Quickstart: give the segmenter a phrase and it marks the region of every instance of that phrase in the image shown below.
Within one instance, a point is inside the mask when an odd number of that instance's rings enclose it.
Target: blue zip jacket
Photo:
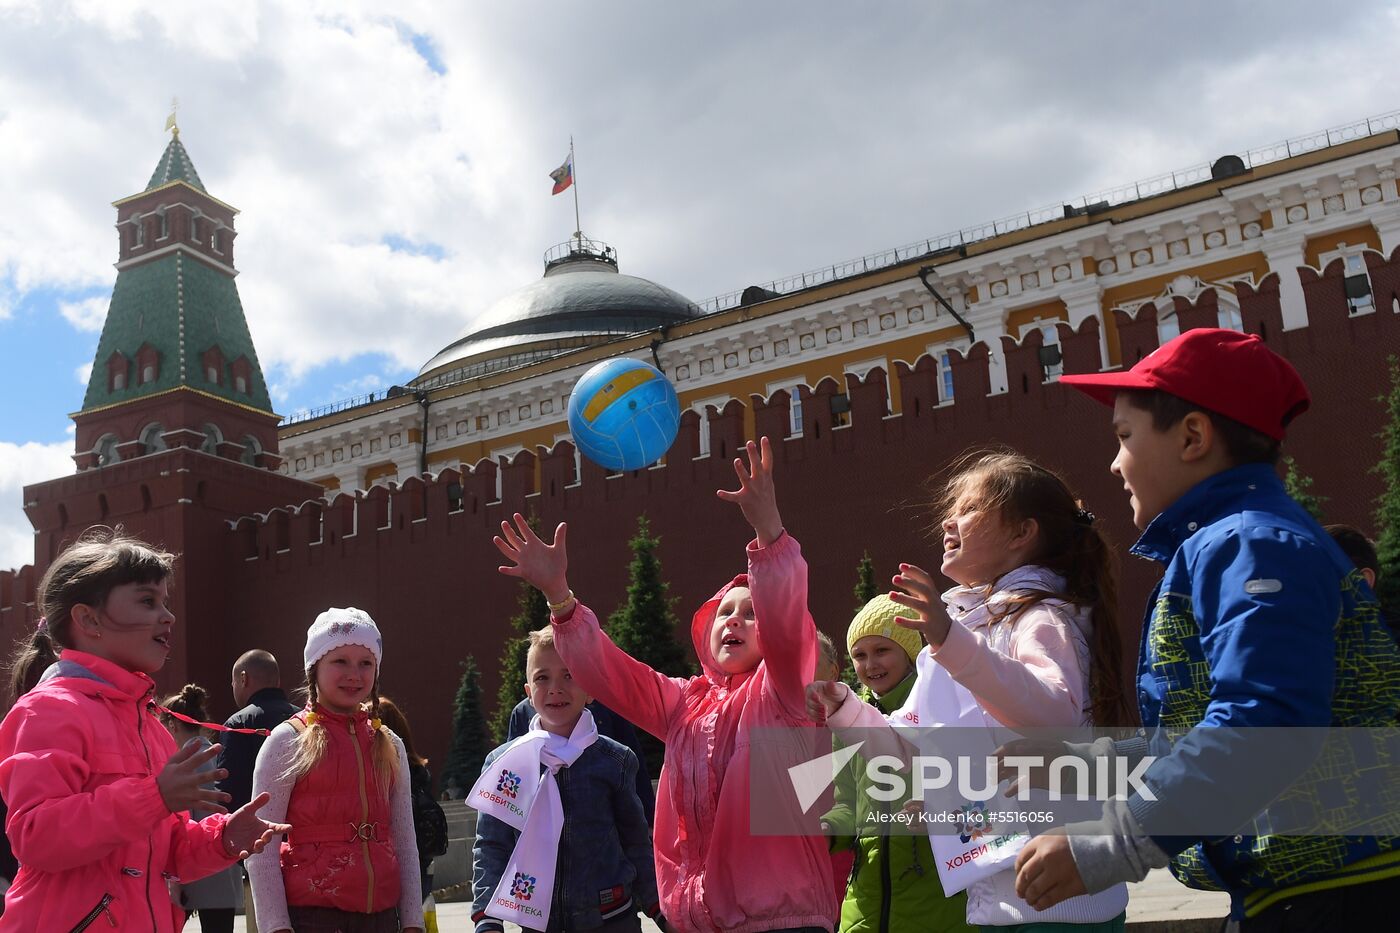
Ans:
[[[1321,776],[1322,729],[1264,734],[1238,731],[1266,727],[1388,726],[1400,701],[1400,654],[1382,622],[1374,594],[1330,537],[1286,492],[1272,465],[1252,464],[1224,471],[1197,484],[1151,523],[1132,552],[1165,564],[1165,573],[1149,602],[1139,657],[1137,692],[1143,724],[1164,751],[1163,736],[1181,737],[1143,776],[1156,801],[1134,794],[1127,805],[1154,840],[1171,857],[1173,874],[1190,886],[1231,891],[1237,911],[1255,914],[1302,884],[1316,887],[1358,883],[1400,873],[1400,838],[1270,835],[1255,822],[1251,834],[1202,839],[1160,834],[1175,818],[1203,805],[1247,816],[1259,813],[1280,794],[1355,793],[1348,774]],[[1251,763],[1249,780],[1232,780],[1245,760]]]
[[[658,903],[651,835],[636,788],[637,757],[629,748],[601,734],[572,765],[560,769],[556,774],[564,818],[560,839],[549,931],[584,931],[602,926],[607,919],[634,913],[639,907],[653,914]],[[473,851],[473,916],[477,931],[503,930],[502,922],[483,916],[520,833],[493,817],[479,814]],[[492,751],[483,764],[484,774],[504,750],[506,744]]]

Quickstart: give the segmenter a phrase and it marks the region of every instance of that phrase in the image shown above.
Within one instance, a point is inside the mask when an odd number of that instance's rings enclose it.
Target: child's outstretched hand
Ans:
[[[809,719],[817,723],[823,723],[841,707],[849,693],[849,687],[838,681],[814,681],[806,686],[806,708]]]
[[[208,771],[201,770],[204,764],[214,759],[222,748],[216,744],[200,751],[198,740],[192,739],[170,757],[156,779],[157,787],[166,806],[173,813],[192,810],[219,813],[227,812],[223,804],[231,799],[230,795],[203,785],[225,779],[229,773],[223,769]]]
[[[896,617],[896,624],[920,631],[929,645],[937,649],[946,638],[952,622],[941,606],[938,590],[931,575],[915,565],[900,563],[900,573],[892,578],[892,582],[897,589],[889,593],[891,599],[913,611],[913,617]]]
[[[257,816],[257,811],[269,801],[270,795],[264,792],[234,813],[225,824],[222,837],[225,850],[230,856],[245,859],[262,851],[277,834],[285,833],[291,830],[290,824],[268,822]]]
[[[747,521],[755,530],[759,546],[765,548],[781,535],[783,526],[776,502],[776,496],[772,474],[773,459],[769,439],[764,435],[758,445],[751,441],[745,447],[748,463],[747,469],[742,458],[734,459],[734,467],[740,483],[738,491],[717,490],[719,499],[739,505]]]
[[[517,512],[513,517],[514,523],[501,522],[502,534],[492,539],[498,550],[512,563],[498,567],[500,573],[522,579],[542,592],[551,603],[561,603],[568,599],[570,591],[567,581],[566,523],[561,523],[556,527],[553,544],[547,544],[531,529],[523,516]]]

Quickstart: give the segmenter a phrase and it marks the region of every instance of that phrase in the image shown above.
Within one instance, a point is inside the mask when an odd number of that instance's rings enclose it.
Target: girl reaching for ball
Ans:
[[[601,631],[595,613],[576,599],[567,582],[566,524],[558,525],[551,545],[539,539],[518,513],[494,541],[509,562],[499,570],[534,585],[549,599],[557,649],[574,677],[589,694],[667,743],[667,754],[657,803],[654,840],[659,894],[668,923],[679,930],[749,932],[831,928],[836,911],[825,837],[757,835],[750,832],[750,760],[765,731],[810,726],[805,711],[804,686],[814,678],[818,634],[807,608],[807,566],[796,541],[784,529],[775,498],[772,452],[767,438],[746,445],[747,460],[733,461],[740,489],[718,491],[719,499],[738,505],[757,536],[746,547],[748,570],[724,585],[694,615],[690,631],[704,674],[688,679],[667,677],[625,654]]]

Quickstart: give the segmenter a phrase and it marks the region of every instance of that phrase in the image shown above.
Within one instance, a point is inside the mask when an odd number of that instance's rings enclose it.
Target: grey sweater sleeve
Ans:
[[[392,826],[391,835],[399,866],[401,891],[399,910],[400,925],[404,929],[423,929],[423,900],[415,828],[413,817],[408,762],[402,741],[390,731],[397,755],[397,770],[390,802]]]
[[[1169,857],[1143,830],[1123,799],[1116,798],[1105,802],[1103,817],[1097,821],[1074,824],[1067,827],[1071,853],[1088,894],[1102,891],[1120,882],[1134,882],[1142,880],[1150,870],[1168,865]]]
[[[265,791],[270,795],[269,801],[258,813],[263,819],[272,822],[285,822],[293,782],[282,777],[288,771],[295,753],[296,734],[292,726],[284,724],[273,730],[259,752],[254,770],[252,790],[254,797]],[[270,933],[292,929],[289,917],[280,860],[280,839],[275,839],[262,852],[249,857],[246,861],[259,928]]]

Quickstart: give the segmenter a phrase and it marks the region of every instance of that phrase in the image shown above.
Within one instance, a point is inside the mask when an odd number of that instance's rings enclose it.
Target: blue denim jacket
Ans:
[[[549,931],[584,931],[602,926],[606,919],[643,909],[652,910],[658,902],[650,830],[636,789],[637,757],[628,747],[602,735],[570,766],[559,769],[556,776],[564,815],[549,926]],[[503,923],[483,915],[519,836],[515,830],[491,816],[479,815],[473,852],[473,916],[477,931],[503,930]],[[482,767],[485,774],[504,750],[504,745],[492,751]]]
[[[1188,886],[1229,890],[1237,911],[1257,912],[1299,886],[1321,887],[1395,873],[1400,864],[1400,839],[1387,837],[1271,836],[1266,830],[1204,840],[1160,834],[1175,815],[1208,801],[1256,814],[1287,787],[1290,794],[1354,793],[1348,773],[1320,778],[1320,729],[1297,732],[1296,748],[1274,768],[1251,767],[1249,781],[1232,779],[1249,755],[1274,753],[1258,743],[1258,727],[1384,727],[1393,722],[1400,693],[1400,667],[1395,643],[1380,620],[1376,597],[1328,534],[1287,494],[1273,466],[1255,464],[1227,470],[1198,483],[1150,524],[1132,551],[1165,564],[1165,573],[1148,604],[1138,668],[1138,703],[1156,752],[1165,733],[1181,739],[1143,775],[1157,800],[1132,795],[1127,806],[1172,860],[1173,873]]]

